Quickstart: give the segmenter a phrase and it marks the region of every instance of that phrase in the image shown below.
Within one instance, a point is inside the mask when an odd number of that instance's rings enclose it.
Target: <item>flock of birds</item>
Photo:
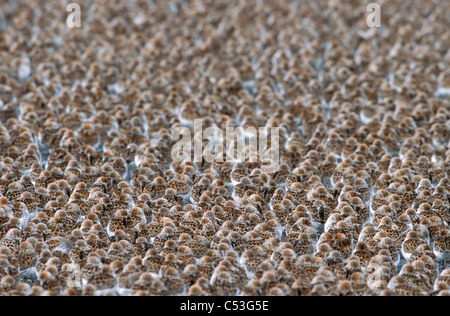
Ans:
[[[450,178],[450,39],[447,1],[379,1],[382,9],[382,28],[368,28],[364,2],[250,0],[78,1],[82,10],[81,28],[68,28],[62,17],[66,11],[61,1],[5,1],[0,2],[0,295],[42,296],[47,295],[125,295],[380,296],[448,296],[450,292]],[[263,168],[272,161],[231,161],[223,151],[223,161],[173,162],[171,130],[190,126],[195,119],[201,119],[204,127],[279,127],[281,134],[268,140],[279,144],[281,163],[272,173]]]

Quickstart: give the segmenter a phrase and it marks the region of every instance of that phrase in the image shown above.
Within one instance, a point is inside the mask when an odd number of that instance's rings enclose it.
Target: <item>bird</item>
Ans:
[[[354,251],[352,255],[352,256],[357,258],[362,266],[367,266],[367,265],[372,257],[375,256],[375,252],[370,249],[366,243],[362,242],[358,242]]]
[[[400,296],[423,296],[423,294],[418,286],[412,283],[411,283],[399,276],[394,276],[390,281],[388,285],[388,288],[394,291],[395,295]]]
[[[383,232],[384,233],[390,238],[393,240],[396,240],[401,236],[402,232],[398,227],[397,225],[394,225],[394,221],[393,221],[392,217],[388,216],[384,216],[379,223],[378,228],[377,228],[379,232]]]
[[[450,287],[450,270],[448,269],[444,269],[439,275],[435,281],[434,288],[435,286],[435,290],[437,289],[438,285],[438,284],[442,283],[446,285],[448,287]]]
[[[112,270],[111,266],[107,265],[103,265],[100,270],[99,272],[93,274],[93,276],[88,280],[88,284],[94,286],[96,290],[100,291],[114,289],[116,286],[118,281],[113,270]]]
[[[351,282],[347,280],[342,280],[344,281],[340,281],[336,292],[336,296],[354,296],[354,292],[353,287]]]
[[[315,249],[315,245],[314,241],[311,240],[309,235],[305,233],[301,233],[298,235],[298,239],[295,240],[291,242],[293,249],[297,256],[305,255],[311,255],[313,254]]]
[[[80,272],[81,280],[82,278],[86,282],[90,280],[93,276],[101,271],[102,263],[99,257],[97,256],[92,256],[90,255],[87,259],[86,265],[85,266],[81,268]]]
[[[420,240],[419,234],[415,231],[410,231],[406,236],[406,237],[402,244],[401,251],[402,254],[405,259],[409,260],[411,257],[413,252],[424,242],[421,238]]]
[[[439,235],[435,237],[435,239],[433,243],[433,251],[436,256],[438,261],[441,262],[442,265],[445,269],[446,265],[446,264],[450,257],[450,237],[449,230],[447,229],[443,229]]]
[[[174,296],[182,294],[185,290],[185,285],[181,276],[181,274],[178,269],[170,268],[163,272],[163,276],[161,279],[161,281],[164,285],[171,296]]]
[[[362,200],[365,203],[369,202],[371,191],[368,185],[364,179],[359,178],[354,181],[353,186],[354,189]]]
[[[20,270],[26,270],[35,267],[36,264],[38,259],[38,254],[30,242],[26,241],[25,242],[20,244],[19,247],[18,255],[18,259]]]
[[[233,276],[230,272],[224,271],[219,271],[221,272],[216,271],[211,280],[213,287],[214,290],[213,295],[221,296],[236,295],[236,294],[238,290],[237,284]]]
[[[150,249],[147,253],[144,259],[144,264],[148,272],[159,273],[160,269],[164,263],[164,257],[163,257],[154,249]]]
[[[418,287],[419,291],[424,294],[426,294],[432,291],[433,285],[425,276],[421,274],[416,272],[415,266],[411,264],[407,264],[402,267],[402,268],[399,274],[399,275],[404,281],[414,285]]]
[[[266,259],[264,258],[266,257],[260,256],[258,254],[251,250],[246,250],[242,255],[241,259],[241,263],[246,270],[254,273],[262,262]]]

